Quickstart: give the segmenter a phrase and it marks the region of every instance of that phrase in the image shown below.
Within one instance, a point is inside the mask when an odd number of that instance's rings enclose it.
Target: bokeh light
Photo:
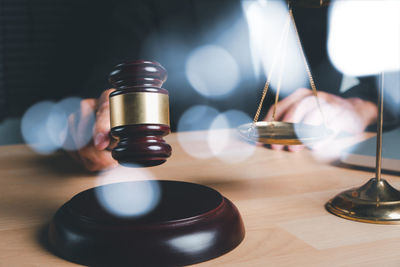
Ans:
[[[51,101],[43,101],[35,104],[28,109],[24,114],[21,121],[21,130],[24,141],[36,152],[42,154],[49,154],[55,151],[59,148],[58,144],[53,141],[52,135],[49,130],[47,123],[49,116],[55,105],[55,103]]]
[[[45,101],[39,102],[30,107],[24,114],[21,121],[21,130],[24,141],[36,152],[42,154],[49,154],[61,148],[68,150],[77,150],[89,143],[92,137],[95,120],[94,109],[83,115],[80,112],[81,98],[75,97],[68,97],[56,103],[52,101]],[[75,116],[74,125],[70,125],[68,120],[73,112]],[[74,129],[68,128],[73,127]]]
[[[213,121],[210,126],[208,134],[208,145],[214,156],[227,163],[236,163],[248,159],[254,152],[256,147],[252,144],[247,143],[240,137],[238,131],[235,130],[239,125],[251,123],[252,121],[248,115],[238,110],[230,110],[218,115]]]
[[[208,232],[204,231],[203,232],[199,232],[191,233],[174,238],[168,241],[169,244],[174,247],[179,251],[184,251],[188,253],[194,253],[194,254],[203,252],[206,249],[210,247],[210,243],[213,242],[215,237],[216,233],[207,231]]]
[[[221,155],[228,146],[229,144],[230,133],[229,130],[229,123],[225,115],[224,114],[220,114],[215,118],[210,126],[210,128],[208,134],[208,145],[210,149],[215,156]]]
[[[107,184],[109,186],[103,187],[97,187],[95,192],[100,204],[110,213],[119,217],[138,217],[143,216],[152,211],[157,205],[159,201],[161,193],[158,181],[154,180],[151,173],[147,169],[139,168],[130,168],[119,166],[117,168],[103,172],[98,178],[97,185],[103,185]],[[127,182],[134,182],[132,183],[125,183]]]
[[[204,159],[214,157],[216,157],[225,162],[230,163],[236,163],[244,160],[251,156],[255,150],[255,146],[246,142],[239,136],[239,132],[236,129],[239,125],[251,123],[252,119],[244,112],[237,110],[229,110],[223,113],[219,113],[215,108],[203,105],[198,105],[190,108],[183,114],[178,124],[178,140],[182,148],[192,157]]]
[[[76,150],[77,148],[75,142],[72,142],[72,140],[67,140],[68,128],[68,119],[71,114],[79,110],[80,104],[82,99],[77,97],[68,97],[55,104],[49,114],[47,121],[46,126],[49,132],[50,137],[53,143],[55,143],[58,147],[62,147],[67,150]]]
[[[337,69],[346,74],[358,76],[376,74],[384,70],[389,71],[398,70],[400,66],[400,18],[399,14],[400,8],[400,1],[396,0],[374,1],[365,0],[349,1],[336,0],[331,3],[329,17],[328,52],[331,60]]]
[[[187,79],[191,85],[197,92],[206,97],[215,98],[224,96],[232,92],[236,88],[240,81],[240,71],[237,63],[231,54],[222,47],[214,45],[206,45],[196,48],[188,57],[185,68]]]
[[[82,102],[74,98],[70,98],[60,102],[58,107],[63,110],[64,114],[67,114],[68,122],[68,137],[64,143],[63,148],[67,150],[78,150],[85,146],[92,140],[93,134],[93,130],[96,120],[95,110],[87,106],[84,108],[82,108]],[[71,107],[67,108],[68,104]]]
[[[206,130],[209,129],[214,119],[218,116],[219,112],[215,109],[211,107],[204,105],[197,105],[191,107],[185,111],[179,120],[177,130],[178,139],[179,143],[186,153],[196,158],[203,158],[201,159],[209,158],[213,156],[213,154],[209,147],[207,142],[208,138]]]

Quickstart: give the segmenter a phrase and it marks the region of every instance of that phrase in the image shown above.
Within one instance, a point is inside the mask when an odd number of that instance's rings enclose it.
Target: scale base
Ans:
[[[342,192],[329,201],[325,206],[327,210],[333,214],[346,219],[367,223],[384,224],[400,224],[400,192],[391,186],[386,180],[382,179],[379,182],[376,178],[372,178],[365,184],[359,188],[355,188]]]

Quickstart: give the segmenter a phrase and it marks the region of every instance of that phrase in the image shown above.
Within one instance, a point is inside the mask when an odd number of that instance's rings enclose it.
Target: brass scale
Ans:
[[[253,122],[251,123],[239,126],[239,134],[248,140],[268,144],[294,145],[303,144],[307,144],[321,140],[331,135],[332,131],[327,128],[323,113],[318,99],[316,87],[302,47],[301,42],[296,26],[291,6],[292,4],[310,7],[321,7],[329,4],[329,0],[290,0],[288,3],[289,10],[287,20],[282,31],[278,45],[281,49],[281,53],[276,53],[272,63]],[[384,81],[384,75],[382,71],[380,78],[380,86],[378,104],[377,137],[376,162],[376,176],[360,187],[347,190],[339,194],[326,203],[325,207],[329,212],[346,219],[363,222],[382,224],[396,224],[400,223],[400,192],[394,188],[385,180],[381,178],[382,146],[383,109]],[[275,120],[276,106],[279,98],[279,94],[282,77],[285,53],[290,24],[292,24],[296,35],[298,44],[316,103],[322,118],[323,123],[317,126],[300,123],[279,122]],[[270,83],[276,64],[276,59],[278,54],[283,58],[280,68],[279,78],[276,91],[275,103],[273,109],[273,120],[268,122],[258,120],[264,100],[267,94]]]

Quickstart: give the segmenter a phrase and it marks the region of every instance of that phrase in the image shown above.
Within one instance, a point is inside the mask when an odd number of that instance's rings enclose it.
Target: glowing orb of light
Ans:
[[[52,101],[45,101],[39,102],[30,107],[25,113],[21,121],[21,130],[24,140],[32,149],[41,154],[48,154],[53,152],[60,148],[68,150],[76,150],[88,144],[92,137],[93,127],[95,120],[94,110],[83,116],[80,112],[81,99],[77,97],[68,97],[56,103]],[[68,121],[70,115],[75,112],[76,116],[74,134],[74,138],[67,138],[68,132],[68,127],[71,127]]]
[[[342,72],[348,75],[359,76],[376,74],[384,70],[389,71],[400,70],[400,18],[399,14],[400,8],[400,1],[395,0],[375,1],[340,1],[336,0],[331,3],[329,18],[328,51],[331,60],[335,66]]]
[[[53,140],[47,126],[47,120],[55,104],[54,102],[50,101],[43,101],[35,104],[28,109],[24,114],[21,121],[21,130],[24,141],[36,152],[42,154],[49,154],[57,150],[60,147]]]
[[[68,119],[71,114],[79,109],[80,105],[82,99],[77,97],[69,97],[60,101],[53,106],[47,119],[46,126],[48,130],[51,139],[57,146],[62,147],[67,150],[72,150],[77,149],[75,143],[69,142],[65,142],[67,141],[68,127]]]
[[[203,159],[212,157],[213,155],[212,151],[209,148],[207,141],[207,133],[208,132],[204,131],[209,129],[212,122],[218,116],[219,112],[215,109],[211,107],[204,105],[198,105],[191,107],[185,111],[179,120],[177,130],[178,128],[178,140],[181,146],[185,152],[194,157]]]
[[[96,196],[103,208],[115,216],[122,217],[138,217],[143,216],[152,211],[156,207],[159,202],[161,193],[159,182],[151,179],[152,175],[148,171],[141,168],[132,168],[118,167],[116,168],[102,173],[99,178],[98,184],[107,186],[96,187]]]
[[[60,103],[61,109],[64,109],[65,114],[70,114],[66,117],[74,118],[70,121],[68,121],[68,131],[69,137],[63,145],[64,149],[69,150],[78,150],[83,147],[87,145],[91,140],[93,136],[93,130],[96,120],[95,110],[87,106],[82,109],[82,101],[78,102],[78,99],[69,99],[65,104],[62,102]],[[65,109],[66,103],[70,103],[71,105],[70,109]],[[71,111],[73,112],[71,115]]]
[[[240,125],[252,122],[251,118],[246,114],[238,110],[230,110],[218,115],[211,124],[208,133],[208,145],[214,156],[215,156],[225,162],[230,163],[235,163],[243,161],[250,157],[255,152],[255,146],[244,141],[240,138],[236,129]]]
[[[194,232],[196,233],[191,233],[174,238],[168,241],[169,244],[175,248],[180,251],[184,251],[190,253],[200,253],[207,249],[214,240],[216,233],[212,232]]]
[[[186,75],[189,82],[194,89],[203,96],[212,98],[221,97],[230,93],[234,90],[240,81],[240,71],[237,63],[230,53],[221,47],[214,45],[205,45],[194,50],[189,56],[186,62]]]

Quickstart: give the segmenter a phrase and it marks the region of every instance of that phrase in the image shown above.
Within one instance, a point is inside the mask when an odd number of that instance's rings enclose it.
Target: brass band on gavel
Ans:
[[[110,106],[111,128],[124,125],[139,124],[159,124],[170,125],[169,116],[169,96],[165,94],[152,92],[129,92],[131,93],[116,95],[110,98]]]

